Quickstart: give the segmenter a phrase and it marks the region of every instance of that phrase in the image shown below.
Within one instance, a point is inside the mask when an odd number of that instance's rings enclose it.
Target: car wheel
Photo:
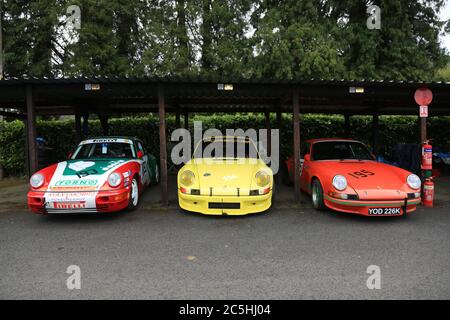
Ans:
[[[132,180],[130,191],[130,195],[129,199],[128,210],[132,211],[133,210],[137,208],[139,201],[139,190],[138,181],[136,177],[135,176]]]
[[[323,196],[323,189],[319,180],[315,179],[312,184],[312,202],[315,209],[319,210],[323,210],[326,208],[324,203]]]

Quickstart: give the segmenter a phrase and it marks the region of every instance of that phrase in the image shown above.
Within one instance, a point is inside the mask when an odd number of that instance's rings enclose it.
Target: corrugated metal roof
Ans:
[[[375,85],[416,86],[424,85],[433,86],[449,86],[450,82],[440,81],[406,80],[397,80],[387,79],[383,80],[373,79],[336,79],[312,78],[284,79],[254,78],[249,79],[245,78],[239,78],[198,75],[192,75],[190,76],[167,76],[163,77],[151,76],[138,77],[130,76],[101,76],[63,77],[58,77],[54,78],[44,77],[13,77],[0,80],[0,85],[17,84],[55,84],[62,83],[67,84],[90,83],[232,83],[255,84],[276,84],[325,85]]]
[[[416,80],[337,79],[252,79],[194,75],[192,76],[150,77],[131,77],[121,76],[41,78],[34,77],[12,78],[0,80],[0,108],[18,108],[24,110],[26,104],[25,85],[33,85],[32,95],[38,112],[52,114],[64,113],[63,106],[82,108],[107,108],[114,110],[137,112],[157,110],[158,98],[157,84],[164,84],[164,92],[168,109],[172,112],[178,108],[192,112],[235,112],[249,110],[280,110],[289,111],[291,107],[294,87],[300,86],[301,112],[364,114],[371,114],[375,112],[382,114],[417,114],[417,107],[414,98],[414,90],[422,86],[428,86],[433,92],[433,102],[430,109],[431,115],[450,115],[450,82],[435,81],[431,82]],[[220,83],[224,84],[231,83],[235,88],[230,91],[222,90],[217,87]],[[96,84],[100,84],[99,88],[94,90],[85,87],[85,84]],[[363,91],[352,87],[364,87]]]

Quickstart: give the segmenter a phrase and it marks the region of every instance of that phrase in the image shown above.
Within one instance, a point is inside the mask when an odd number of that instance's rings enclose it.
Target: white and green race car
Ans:
[[[68,160],[51,165],[35,173],[30,179],[30,189],[28,193],[28,205],[32,212],[41,214],[54,213],[83,212],[112,212],[127,209],[133,209],[138,206],[140,193],[151,183],[159,183],[159,172],[155,157],[147,153],[143,146],[142,141],[136,138],[122,137],[100,137],[82,141],[70,156]]]

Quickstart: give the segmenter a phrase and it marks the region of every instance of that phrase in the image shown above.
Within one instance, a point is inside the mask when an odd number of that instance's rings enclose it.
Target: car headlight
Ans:
[[[44,178],[42,174],[37,173],[33,175],[32,176],[30,179],[30,185],[34,188],[38,188],[42,186],[44,182]]]
[[[263,171],[258,171],[255,176],[256,182],[256,183],[259,187],[263,187],[268,185],[270,181],[270,175],[267,173]]]
[[[194,173],[192,171],[188,170],[187,170],[183,172],[180,177],[180,183],[185,186],[189,187],[190,186],[194,183],[195,177]]]
[[[117,187],[121,182],[121,175],[118,173],[114,172],[110,174],[108,178],[108,184],[112,187]]]
[[[341,175],[335,175],[333,179],[332,184],[337,190],[341,191],[346,189],[347,187],[347,181],[345,177]]]
[[[410,174],[407,178],[407,184],[413,189],[419,189],[421,186],[421,182],[420,178],[416,175],[414,174]]]

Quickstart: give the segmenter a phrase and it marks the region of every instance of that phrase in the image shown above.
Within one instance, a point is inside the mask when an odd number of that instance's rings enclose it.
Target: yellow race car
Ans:
[[[199,142],[194,151],[194,156],[179,170],[177,179],[178,183],[178,198],[180,207],[185,210],[212,215],[242,215],[264,211],[270,208],[272,200],[273,178],[273,172],[261,159],[254,142],[246,137],[223,136],[206,138]]]

